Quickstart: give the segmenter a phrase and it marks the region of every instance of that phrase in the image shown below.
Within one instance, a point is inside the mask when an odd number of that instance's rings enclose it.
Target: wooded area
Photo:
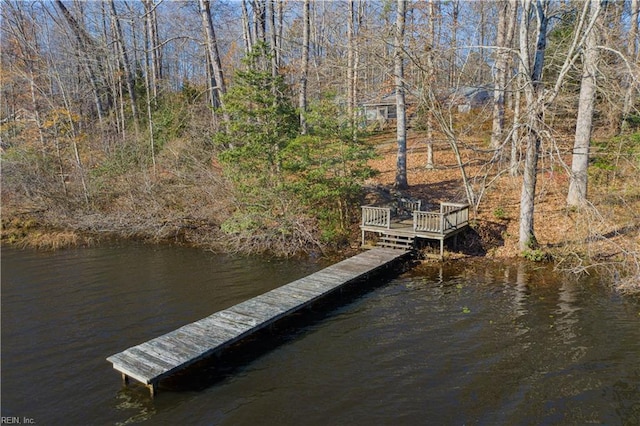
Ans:
[[[434,147],[445,146],[455,159],[461,192],[451,195],[473,206],[474,214],[482,214],[484,196],[506,176],[521,179],[518,246],[522,253],[539,250],[534,223],[540,174],[550,170],[567,177],[565,209],[592,217],[603,216],[587,191],[594,178],[614,186],[618,206],[628,211],[640,198],[637,185],[621,179],[637,174],[640,163],[640,89],[638,0],[364,1],[209,0],[189,1],[135,0],[57,1],[2,1],[2,100],[0,108],[3,220],[37,211],[37,221],[65,229],[136,235],[209,245],[225,241],[243,252],[269,251],[284,254],[338,247],[352,238],[364,185],[370,185],[376,173],[369,162],[376,152],[368,135],[389,126],[396,128],[395,190],[410,192],[413,184],[407,174],[407,137],[412,132],[420,136],[427,154],[426,170],[441,168]],[[640,274],[637,212],[615,224],[633,242],[617,253],[628,274]],[[361,105],[374,105],[387,95],[395,98],[395,106],[385,105],[385,118],[370,120]]]

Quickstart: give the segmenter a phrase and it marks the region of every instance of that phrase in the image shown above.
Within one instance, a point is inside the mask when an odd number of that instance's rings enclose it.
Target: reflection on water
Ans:
[[[126,413],[134,412],[136,414],[123,421],[116,422],[117,425],[123,425],[142,422],[151,419],[156,412],[153,402],[149,397],[148,393],[140,392],[140,388],[137,392],[130,387],[125,387],[116,394],[116,409]]]
[[[390,281],[375,283],[371,290],[331,308],[330,312],[310,312],[301,328],[280,328],[281,339],[248,357],[238,352],[236,366],[202,389],[196,385],[209,370],[196,370],[192,390],[162,392],[152,401],[143,386],[122,387],[120,377],[105,360],[107,356],[319,269],[321,264],[224,257],[196,250],[127,245],[48,253],[2,250],[2,416],[27,416],[43,424],[278,424],[282,425],[369,424],[640,424],[640,303],[615,296],[593,277],[577,280],[554,272],[551,268],[485,261],[422,265]]]

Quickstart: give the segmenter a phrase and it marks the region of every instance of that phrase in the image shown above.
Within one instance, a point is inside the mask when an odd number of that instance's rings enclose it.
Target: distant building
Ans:
[[[462,87],[451,89],[444,94],[444,97],[448,105],[457,107],[459,113],[467,113],[471,111],[471,109],[483,106],[493,101],[493,95],[492,90],[482,87],[462,86]]]
[[[367,125],[377,123],[382,127],[389,123],[394,122],[397,118],[396,95],[395,91],[385,95],[381,95],[360,103],[360,113]],[[408,117],[415,110],[418,104],[417,97],[412,93],[406,93],[405,98],[405,102]]]
[[[488,104],[493,101],[493,90],[482,87],[462,86],[462,87],[439,91],[436,92],[436,96],[441,104],[450,107],[456,107],[459,113],[469,113],[473,108],[477,108]],[[396,95],[394,91],[385,95],[381,95],[369,99],[359,104],[360,114],[364,126],[376,125],[380,128],[383,128],[390,124],[393,124],[397,118]],[[405,97],[408,118],[411,118],[416,112],[419,102],[420,95],[415,92],[408,92]]]

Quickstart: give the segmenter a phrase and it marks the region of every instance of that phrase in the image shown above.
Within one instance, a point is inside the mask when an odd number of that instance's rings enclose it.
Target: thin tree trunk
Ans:
[[[355,5],[355,0],[349,0],[348,3],[347,32],[347,79],[347,114],[350,126],[353,128],[353,117],[355,101],[353,98],[354,88],[354,61],[355,39],[354,19]]]
[[[151,56],[152,61],[153,91],[154,99],[157,99],[158,94],[157,92],[160,81],[163,77],[162,60],[162,47],[160,43],[159,36],[157,16],[156,9],[156,5],[153,5],[151,12],[150,19],[152,47]]]
[[[540,135],[543,117],[543,86],[541,79],[544,62],[547,37],[548,16],[546,14],[547,1],[536,0],[536,11],[532,9],[532,0],[523,0],[523,11],[520,36],[520,59],[523,64],[527,79],[524,89],[527,103],[528,127],[527,145],[521,195],[519,234],[519,247],[521,252],[538,246],[534,231],[534,220],[535,198],[537,175],[537,167],[541,140]],[[530,55],[528,43],[528,28],[534,12],[537,18],[537,31],[536,50],[534,57],[533,64],[530,65]]]
[[[362,23],[364,13],[362,0],[357,0],[358,5],[355,11],[355,21],[353,63],[353,77],[352,92],[351,96],[353,100],[353,110],[351,118],[353,124],[352,127],[352,138],[355,143],[358,137],[358,99],[360,55],[360,50],[358,46],[358,36]]]
[[[97,52],[97,47],[87,32],[78,22],[60,0],[56,0],[55,4],[61,12],[75,36],[81,53],[84,58],[84,66],[87,71],[89,79],[92,89],[100,122],[102,122],[103,118],[110,107],[110,100],[104,93],[104,88],[99,76],[102,62],[99,58],[90,58]],[[95,63],[98,70],[95,70],[92,64]]]
[[[277,4],[276,17],[277,27],[276,50],[278,67],[282,66],[282,51],[283,47],[282,45],[283,41],[284,23],[284,0],[276,0]]]
[[[567,206],[576,207],[584,205],[587,200],[587,188],[588,182],[587,173],[594,106],[597,86],[597,80],[596,76],[597,70],[599,34],[600,29],[594,25],[586,39],[586,44],[583,50],[583,66],[574,143],[572,159],[572,169],[567,200]],[[590,11],[591,19],[598,19],[599,14],[601,17],[600,0],[591,0]]]
[[[207,52],[213,72],[213,78],[210,80],[212,85],[211,90],[212,102],[214,107],[223,106],[222,96],[226,92],[226,88],[217,43],[216,37],[211,16],[209,0],[200,0],[200,10],[202,22],[206,37]]]
[[[452,15],[452,42],[450,58],[449,71],[449,87],[455,87],[457,78],[457,40],[458,28],[459,6],[459,0],[453,0],[452,6],[453,8]]]
[[[513,112],[513,121],[511,135],[511,144],[510,167],[510,176],[517,176],[520,162],[520,124],[521,90],[517,90],[515,90]],[[518,84],[520,88],[522,79],[520,75],[522,71],[520,66],[519,76],[516,80]]]
[[[435,30],[436,24],[436,0],[429,0],[429,26],[427,34],[428,51],[427,56],[427,84],[431,87],[435,82],[435,60],[436,34]],[[430,170],[434,168],[433,149],[433,113],[429,107],[426,113],[427,152],[426,169]]]
[[[71,106],[66,92],[64,86],[60,80],[59,85],[60,91],[70,125],[71,132],[71,140],[74,156],[75,163],[78,170],[83,191],[85,206],[89,206],[90,200],[88,187],[85,175],[84,167],[81,158],[77,141],[78,140],[78,136],[71,112]],[[62,172],[62,163],[60,163],[60,168]],[[66,184],[65,186],[65,194],[67,193]],[[56,75],[59,79],[59,75],[56,71]],[[61,178],[64,179],[64,174]],[[55,146],[59,149],[58,145]]]
[[[242,0],[241,4],[242,10],[242,18],[243,38],[245,50],[245,55],[248,55],[251,51],[253,46],[253,42],[251,29],[246,1],[247,0]]]
[[[266,44],[266,1],[270,0],[252,0],[254,27],[255,36],[254,39],[259,42],[262,42]]]
[[[149,52],[145,55],[148,63],[145,67],[149,70],[150,76],[149,75],[150,91],[154,104],[157,104],[159,81],[162,75],[161,62],[161,53],[158,35],[156,7],[153,0],[142,0],[145,10],[145,20],[146,48]]]
[[[396,97],[397,120],[396,131],[398,151],[397,156],[397,167],[395,183],[395,187],[399,189],[404,189],[408,188],[407,175],[407,162],[406,117],[404,71],[403,56],[405,24],[406,8],[406,0],[397,0],[396,27],[395,35],[394,66]]]
[[[503,0],[498,3],[498,14],[497,37],[496,44],[497,48],[496,53],[497,58],[495,66],[494,94],[493,115],[491,142],[491,148],[495,150],[499,149],[503,142],[505,107],[505,94],[507,78],[507,71],[509,54],[507,49],[510,45],[510,41],[508,35],[509,30],[511,2]]]
[[[639,8],[639,0],[631,0],[630,28],[628,33],[627,50],[627,55],[631,63],[638,63],[638,30]],[[622,115],[623,120],[621,128],[624,132],[628,127],[628,123],[627,119],[631,112],[637,99],[634,95],[636,83],[628,76],[625,77],[627,87],[624,100]]]
[[[145,58],[144,65],[145,63],[144,75],[147,117],[149,137],[149,146],[152,165],[152,170],[154,177],[156,174],[155,138],[154,129],[152,103],[152,92],[151,85],[152,83],[151,70],[153,66],[151,56],[152,35],[147,24],[147,30],[145,33]],[[149,16],[148,12],[146,18],[148,23]]]
[[[127,89],[129,95],[134,125],[137,133],[138,121],[137,100],[134,85],[134,77],[131,70],[121,26],[114,0],[110,0],[109,3],[115,30],[116,43],[121,65],[125,78]]]
[[[300,118],[300,122],[301,132],[303,135],[307,133],[307,124],[305,115],[307,110],[307,87],[309,67],[309,54],[310,32],[310,0],[304,0],[303,11],[303,35],[302,58],[302,74],[300,84],[299,100]]]
[[[270,37],[271,67],[271,73],[274,78],[278,76],[279,69],[277,40],[278,40],[277,36],[276,21],[275,17],[276,13],[275,8],[275,0],[268,0],[268,11],[267,9],[269,23],[271,31]]]
[[[521,251],[537,247],[537,240],[535,236],[534,226],[535,195],[537,179],[537,166],[539,155],[540,144],[541,140],[538,131],[540,125],[539,121],[542,117],[540,108],[537,104],[532,106],[528,110],[529,117],[528,124],[529,132],[527,138],[527,143],[525,160],[525,164],[523,172],[523,182],[521,194],[520,209],[519,246]]]

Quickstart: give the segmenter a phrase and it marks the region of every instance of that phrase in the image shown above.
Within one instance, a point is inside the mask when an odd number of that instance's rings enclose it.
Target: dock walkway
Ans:
[[[115,370],[121,372],[125,383],[131,378],[140,382],[148,387],[152,396],[156,393],[159,382],[197,362],[218,353],[233,344],[289,315],[302,309],[346,285],[392,265],[397,261],[409,255],[411,251],[388,248],[377,248],[364,252],[307,276],[204,318],[107,358]]]

